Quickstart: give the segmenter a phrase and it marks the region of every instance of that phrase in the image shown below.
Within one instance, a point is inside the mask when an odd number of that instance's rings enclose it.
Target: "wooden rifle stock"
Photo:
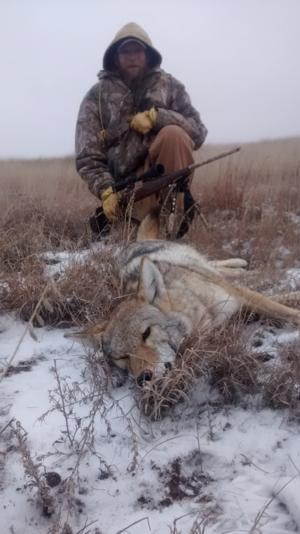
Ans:
[[[121,182],[117,183],[113,186],[113,191],[118,192],[123,190],[133,185],[138,182],[146,182],[147,180],[151,180],[160,176],[164,175],[165,170],[163,165],[159,164],[151,168],[140,176],[135,175],[131,175],[124,178]]]

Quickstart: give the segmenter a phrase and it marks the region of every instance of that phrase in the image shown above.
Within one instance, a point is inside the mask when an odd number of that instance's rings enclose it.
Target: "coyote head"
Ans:
[[[151,380],[156,373],[161,374],[165,369],[170,368],[175,360],[178,349],[183,339],[191,333],[192,326],[186,316],[178,312],[172,311],[168,296],[161,273],[154,263],[145,257],[141,264],[139,286],[136,296],[120,304],[106,324],[95,326],[85,332],[83,336],[89,339],[102,348],[104,354],[110,362],[121,368],[126,369],[135,377],[141,386],[144,381]]]

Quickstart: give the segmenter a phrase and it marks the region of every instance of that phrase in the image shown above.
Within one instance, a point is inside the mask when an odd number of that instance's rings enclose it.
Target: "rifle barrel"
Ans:
[[[208,159],[201,162],[191,164],[190,166],[189,164],[189,168],[191,172],[195,169],[213,162],[225,157],[233,154],[239,151],[240,151],[241,147],[239,146],[232,149],[229,151],[224,152],[216,156],[214,156]]]

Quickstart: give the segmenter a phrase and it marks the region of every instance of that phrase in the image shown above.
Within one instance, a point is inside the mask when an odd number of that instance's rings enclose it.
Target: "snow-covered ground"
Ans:
[[[188,401],[180,404],[161,421],[152,422],[142,417],[134,401],[134,385],[129,381],[103,397],[93,424],[90,419],[93,405],[84,347],[65,338],[63,329],[34,328],[34,337],[27,333],[16,354],[10,371],[0,384],[0,532],[4,534],[44,534],[57,531],[51,529],[60,516],[61,524],[68,523],[75,533],[84,532],[109,534],[126,533],[184,534],[245,532],[249,533],[280,534],[300,531],[300,448],[299,423],[290,419],[287,412],[252,407],[220,406],[218,394],[201,381],[195,386]],[[45,483],[45,474],[56,472],[61,483],[48,490],[54,498],[54,514],[46,518],[37,497],[37,490],[24,472],[24,459],[26,446],[30,451],[31,457],[38,470],[41,481]],[[4,366],[14,352],[26,326],[12,315],[0,316],[0,365]],[[281,329],[277,332],[265,332],[263,336],[263,350],[272,352],[277,341],[286,344],[298,334]],[[27,433],[23,458],[16,438],[9,428],[16,428],[18,420]],[[68,417],[68,429],[60,407],[62,402],[59,389],[63,390],[65,400],[72,402],[72,411]]]

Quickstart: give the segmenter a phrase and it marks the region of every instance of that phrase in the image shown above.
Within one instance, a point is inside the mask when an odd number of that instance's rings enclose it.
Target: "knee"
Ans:
[[[165,126],[159,131],[159,135],[163,137],[165,136],[168,137],[177,137],[188,136],[188,135],[180,126],[174,125],[169,125]]]
[[[192,147],[193,145],[193,141],[184,129],[177,125],[169,125],[162,127],[158,134],[157,137],[164,141],[168,141],[183,143]]]

